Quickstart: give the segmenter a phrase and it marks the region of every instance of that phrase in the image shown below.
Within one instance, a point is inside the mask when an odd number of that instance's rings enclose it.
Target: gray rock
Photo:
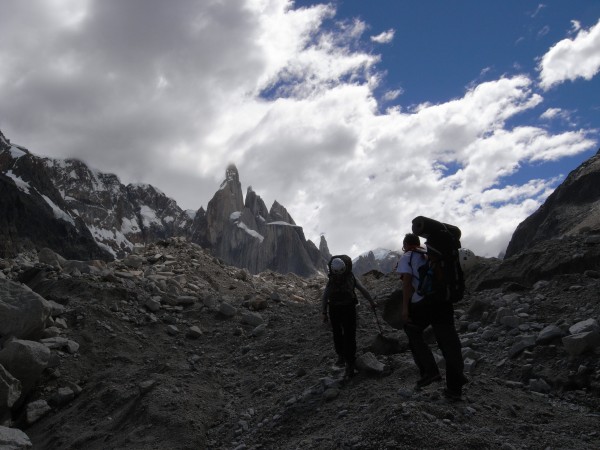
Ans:
[[[149,310],[152,312],[156,312],[160,310],[161,308],[160,296],[153,296],[145,301],[144,306]]]
[[[21,394],[21,382],[10,374],[0,363],[0,411],[11,408],[18,400]]]
[[[219,313],[226,317],[233,317],[237,314],[237,310],[238,309],[226,302],[221,302],[220,306],[219,307]]]
[[[75,397],[75,392],[69,387],[61,387],[53,394],[50,400],[51,404],[58,406],[62,406],[72,401]]]
[[[31,425],[36,422],[49,412],[51,409],[50,405],[44,400],[40,399],[27,404],[26,409],[26,417],[25,417],[27,425]]]
[[[534,392],[545,393],[549,393],[551,390],[551,388],[545,380],[541,379],[531,379],[528,386],[529,390]]]
[[[197,326],[191,326],[188,330],[185,336],[191,339],[196,339],[202,336],[202,332],[200,328]]]
[[[46,264],[56,268],[61,269],[62,266],[67,260],[52,250],[48,248],[44,248],[39,251],[38,255],[38,259],[40,263]]]
[[[166,329],[167,333],[172,336],[174,336],[178,334],[179,333],[179,329],[174,325],[168,325]]]
[[[377,374],[382,374],[386,366],[378,360],[372,352],[368,352],[359,356],[356,360],[356,366],[360,369],[369,372]]]
[[[0,362],[13,376],[21,381],[22,387],[22,395],[28,393],[35,384],[50,360],[51,352],[44,344],[37,342],[22,340],[13,340],[5,345],[5,346],[0,352]]]
[[[128,267],[136,269],[138,269],[142,267],[144,260],[144,258],[140,256],[133,254],[129,254],[123,259],[123,263]]]
[[[521,319],[517,316],[513,315],[508,315],[501,318],[500,323],[508,327],[513,329],[518,328],[521,323]]]
[[[517,356],[526,349],[534,347],[536,344],[536,337],[532,335],[528,335],[530,336],[525,336],[521,339],[516,342],[508,351],[509,357],[513,358]]]
[[[264,323],[259,325],[252,330],[251,335],[255,337],[258,337],[264,334],[266,331],[267,326]]]
[[[0,449],[5,450],[16,450],[31,449],[33,446],[30,439],[24,432],[20,430],[15,428],[11,428],[0,426]]]
[[[326,401],[330,401],[333,400],[338,397],[340,392],[338,388],[327,388],[323,393],[323,397]]]
[[[35,339],[41,336],[47,320],[50,315],[51,308],[46,300],[26,286],[12,281],[0,280],[0,336],[14,336],[19,339]]]
[[[551,324],[542,329],[538,335],[536,339],[536,343],[540,345],[545,345],[550,343],[556,339],[563,337],[564,333],[562,329],[557,326],[558,325]]]
[[[190,306],[195,304],[197,300],[198,299],[194,296],[178,296],[175,301],[176,305],[183,306]]]
[[[597,321],[594,319],[590,318],[579,322],[569,327],[569,333],[573,335],[585,332],[592,331],[600,331],[600,328]]]
[[[600,332],[594,330],[573,335],[569,335],[562,338],[562,341],[565,349],[570,355],[575,356],[579,355],[589,350],[595,349],[600,346]]]
[[[256,327],[264,323],[264,320],[262,316],[258,313],[254,312],[248,312],[250,311],[242,313],[241,322]]]

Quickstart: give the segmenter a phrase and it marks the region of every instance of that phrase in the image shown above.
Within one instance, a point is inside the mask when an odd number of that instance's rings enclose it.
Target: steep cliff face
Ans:
[[[141,244],[174,236],[182,236],[190,232],[194,214],[181,210],[174,201],[151,185],[123,185],[115,175],[92,170],[81,161],[69,159],[65,160],[37,157],[24,148],[12,145],[0,132],[0,174],[2,211],[6,211],[5,217],[0,225],[3,251],[8,254],[16,252],[23,247],[39,248],[47,246],[66,257],[81,259],[122,257],[131,250],[134,244]]]
[[[600,233],[600,149],[597,154],[590,158],[569,174],[563,183],[550,195],[539,209],[520,224],[515,231],[507,248],[506,257],[508,258],[534,246],[538,243],[546,240],[581,234]]]
[[[303,276],[307,276],[319,271],[325,270],[326,260],[317,247],[310,240],[306,240],[302,228],[296,224],[286,209],[276,201],[268,211],[263,200],[249,187],[244,202],[237,168],[231,164],[227,169],[225,179],[218,190],[208,204],[205,216],[195,220],[192,241],[205,247],[209,247],[215,255],[232,265],[247,268],[252,274],[267,270],[285,273],[291,272]]]
[[[42,160],[32,155],[26,149],[12,145],[0,132],[0,255],[7,256],[14,255],[21,251],[49,247],[70,259],[111,259],[111,255],[97,244],[83,220],[71,209],[55,186]]]

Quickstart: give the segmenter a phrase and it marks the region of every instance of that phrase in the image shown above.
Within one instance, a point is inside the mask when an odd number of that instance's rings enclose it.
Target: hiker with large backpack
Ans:
[[[357,288],[375,309],[375,303],[367,290],[352,272],[352,259],[346,255],[336,255],[331,258],[328,264],[328,281],[322,296],[322,318],[324,323],[330,322],[333,334],[334,347],[337,355],[336,365],[341,367],[345,366],[345,378],[352,378],[355,373],[356,343],[356,333],[357,319],[356,308],[358,301],[355,291]]]
[[[405,252],[398,265],[397,272],[401,273],[403,288],[403,307],[402,314],[404,329],[409,341],[409,347],[421,375],[416,384],[417,390],[442,379],[438,366],[429,346],[425,341],[423,332],[430,324],[446,364],[446,383],[445,396],[452,400],[460,400],[462,395],[462,386],[468,381],[464,375],[464,366],[460,340],[455,328],[453,303],[462,299],[464,292],[464,280],[458,256],[460,245],[460,231],[457,227],[420,216],[413,220],[413,232],[405,236],[403,246]],[[426,238],[426,255],[420,247],[419,235]]]

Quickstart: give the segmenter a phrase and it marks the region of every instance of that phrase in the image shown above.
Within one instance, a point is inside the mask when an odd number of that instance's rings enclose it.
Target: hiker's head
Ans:
[[[407,233],[404,238],[403,243],[403,251],[408,251],[413,250],[418,247],[420,246],[420,241],[419,237],[415,234],[411,233]]]
[[[331,263],[331,270],[333,274],[342,274],[346,270],[346,266],[343,260],[339,258],[334,258]]]

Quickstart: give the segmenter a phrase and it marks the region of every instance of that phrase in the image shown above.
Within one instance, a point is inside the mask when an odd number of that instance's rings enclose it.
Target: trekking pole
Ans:
[[[377,324],[381,335],[383,335],[382,327],[381,326],[377,313],[375,306],[373,304],[372,309],[376,319],[376,322]]]

